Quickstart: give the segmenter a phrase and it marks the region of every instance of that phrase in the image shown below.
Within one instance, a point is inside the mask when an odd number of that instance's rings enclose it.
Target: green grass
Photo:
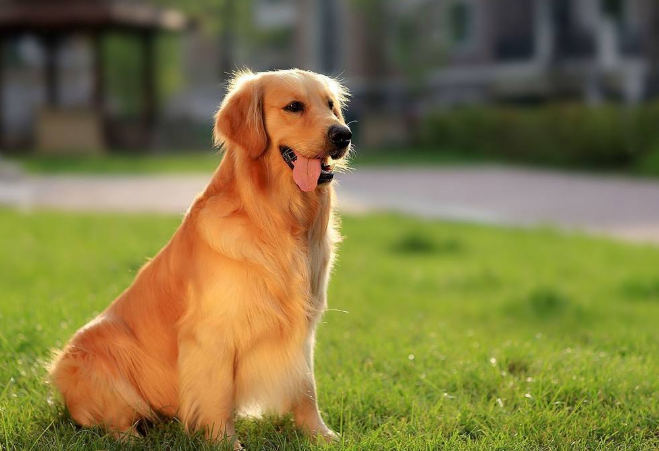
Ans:
[[[659,146],[654,151],[650,152],[638,161],[634,168],[634,170],[636,173],[652,177],[659,177]]]
[[[27,173],[47,174],[209,174],[216,168],[222,157],[217,151],[207,151],[191,151],[175,153],[113,153],[100,156],[44,156],[36,155],[12,156],[10,160],[19,164]],[[659,153],[651,153],[632,167],[617,170],[589,169],[585,167],[578,168],[553,165],[515,162],[483,154],[417,147],[404,147],[385,149],[357,149],[350,161],[352,167],[377,167],[388,166],[403,167],[464,166],[490,163],[532,167],[545,167],[567,171],[574,171],[600,173],[621,173],[651,177],[659,177]]]
[[[316,363],[320,404],[329,425],[343,434],[337,449],[364,450],[415,450],[655,449],[659,448],[659,249],[566,235],[546,230],[528,231],[428,222],[387,215],[343,218],[344,241],[330,291],[330,307],[319,330]],[[180,221],[179,217],[90,215],[47,213],[23,214],[0,209],[0,449],[35,449],[203,449],[200,438],[188,439],[177,422],[151,426],[145,439],[128,446],[117,444],[97,430],[80,430],[74,427],[43,381],[49,348],[62,346],[68,337],[128,285],[142,263],[165,243]],[[239,435],[249,450],[314,449],[284,419],[239,422]]]
[[[14,156],[10,159],[19,164],[29,173],[52,174],[133,174],[184,173],[202,173],[207,174],[213,171],[219,163],[221,156],[214,150],[173,153],[136,154],[114,153],[98,156],[44,156],[38,155]],[[393,149],[373,150],[369,149],[356,151],[351,161],[352,166],[416,166],[425,165],[468,164],[494,160],[478,156],[462,154],[458,152],[441,151],[419,148],[399,148]]]
[[[350,163],[355,166],[405,166],[466,165],[478,163],[489,163],[498,161],[493,157],[489,157],[475,153],[468,153],[450,150],[419,147],[404,147],[400,148],[370,149],[357,149]]]
[[[113,153],[100,156],[44,156],[40,155],[14,156],[9,160],[16,162],[25,170],[30,173],[53,174],[67,173],[72,174],[144,174],[211,173],[217,166],[221,158],[217,151],[209,150],[205,152],[198,151],[190,152],[149,154],[141,153]]]

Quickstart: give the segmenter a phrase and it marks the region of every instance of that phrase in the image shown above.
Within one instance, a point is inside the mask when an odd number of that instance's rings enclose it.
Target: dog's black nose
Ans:
[[[339,148],[344,148],[348,146],[352,137],[352,131],[347,127],[338,125],[334,125],[329,128],[328,134],[330,142],[331,142]]]

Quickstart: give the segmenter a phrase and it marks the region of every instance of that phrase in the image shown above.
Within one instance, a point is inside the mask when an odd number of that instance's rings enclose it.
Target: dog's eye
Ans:
[[[300,112],[304,111],[304,104],[298,101],[294,101],[290,103],[284,108],[285,111],[292,112]]]
[[[329,99],[331,100],[328,100],[328,106],[330,110],[333,110],[334,108],[334,104],[333,100]]]

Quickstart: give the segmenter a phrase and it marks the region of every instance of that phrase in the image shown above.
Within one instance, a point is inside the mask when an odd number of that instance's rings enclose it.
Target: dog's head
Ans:
[[[229,90],[216,116],[214,134],[216,144],[238,146],[252,159],[262,158],[266,153],[274,153],[292,168],[293,181],[304,191],[313,191],[318,185],[332,180],[334,164],[345,157],[350,148],[352,133],[345,123],[342,113],[347,97],[347,90],[336,81],[328,77],[303,70],[287,70],[254,74],[250,72],[244,72],[237,75],[229,85]]]

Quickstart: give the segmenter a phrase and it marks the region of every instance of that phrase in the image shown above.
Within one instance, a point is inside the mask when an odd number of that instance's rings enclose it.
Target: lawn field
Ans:
[[[198,173],[209,174],[216,168],[221,159],[221,152],[210,149],[206,151],[194,151],[170,153],[114,153],[98,156],[49,156],[32,154],[20,156],[14,156],[9,159],[18,164],[28,173],[47,174],[174,174]],[[355,167],[370,166],[413,166],[436,165],[463,165],[480,163],[495,162],[495,159],[471,155],[458,152],[419,148],[402,148],[376,151],[371,149],[355,151],[350,160],[350,165]]]
[[[218,165],[221,157],[217,151],[209,150],[205,152],[200,151],[190,152],[152,154],[144,153],[115,153],[98,156],[53,156],[35,155],[15,156],[9,159],[18,164],[28,173],[53,174],[172,174],[199,173],[210,174]]]
[[[9,159],[18,164],[28,173],[45,174],[191,174],[199,173],[209,174],[218,166],[222,154],[212,148],[204,151],[196,151],[161,153],[115,153],[99,156],[54,156],[34,155],[13,156]],[[659,177],[659,152],[651,153],[631,167],[609,168],[574,167],[536,163],[532,161],[511,161],[501,157],[473,152],[462,152],[454,150],[417,147],[404,147],[385,149],[357,149],[350,158],[350,166],[355,168],[368,167],[414,167],[469,166],[487,164],[500,164],[533,167],[559,169],[566,171],[589,172],[597,174],[626,174],[632,176],[651,178]]]
[[[330,290],[330,307],[319,330],[316,363],[320,405],[327,423],[343,436],[340,443],[327,449],[372,450],[530,450],[659,449],[659,249],[566,235],[548,230],[530,231],[420,221],[397,216],[379,215],[343,218],[344,240]],[[0,209],[0,450],[31,450],[210,449],[198,437],[189,439],[175,421],[148,427],[146,437],[129,445],[116,443],[97,430],[77,430],[44,382],[44,364],[52,347],[62,346],[71,334],[124,289],[148,256],[154,255],[174,231],[181,218],[161,216],[80,215],[42,212],[27,214]],[[284,418],[238,422],[239,436],[248,450],[315,449]]]

